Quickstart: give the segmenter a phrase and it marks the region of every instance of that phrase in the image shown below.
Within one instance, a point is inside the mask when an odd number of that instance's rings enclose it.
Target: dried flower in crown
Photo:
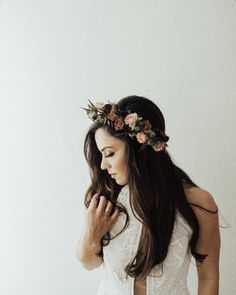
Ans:
[[[101,102],[96,102],[94,105],[90,100],[87,108],[81,108],[86,110],[88,117],[94,121],[101,123],[105,125],[112,126],[118,132],[122,131],[122,134],[128,134],[131,138],[135,137],[140,144],[142,144],[141,149],[143,149],[146,145],[150,145],[156,152],[163,150],[168,146],[166,142],[168,141],[169,137],[165,133],[158,129],[152,130],[152,126],[149,120],[143,120],[143,118],[136,113],[132,113],[130,110],[125,112],[120,110],[117,105],[112,103],[104,104]]]
[[[137,141],[140,143],[144,143],[148,141],[148,136],[143,132],[138,132],[136,135]]]
[[[123,119],[120,117],[116,117],[114,121],[114,127],[118,132],[118,130],[122,130],[124,128],[124,124],[125,124]]]

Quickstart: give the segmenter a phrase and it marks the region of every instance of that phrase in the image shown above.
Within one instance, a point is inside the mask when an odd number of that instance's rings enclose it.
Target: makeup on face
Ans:
[[[95,135],[95,139],[97,146],[98,150],[101,152],[102,156],[100,167],[103,170],[107,170],[111,178],[113,178],[118,184],[122,185],[126,183],[126,170],[127,164],[126,166],[125,151],[125,143],[121,140],[111,135],[105,130],[101,128],[96,131]]]

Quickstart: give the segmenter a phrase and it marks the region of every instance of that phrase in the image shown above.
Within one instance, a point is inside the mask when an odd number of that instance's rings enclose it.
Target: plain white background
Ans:
[[[144,1],[135,0],[127,1],[55,0],[27,1],[1,0],[0,5],[0,177],[0,230],[1,234],[0,253],[0,295],[95,295],[100,278],[100,269],[90,272],[83,269],[74,256],[82,220],[84,194],[89,182],[89,176],[83,153],[84,136],[90,123],[80,106],[86,106],[87,100],[116,100],[131,94],[143,95],[155,101],[162,111],[166,120],[166,132],[170,137],[168,149],[174,161],[188,173],[198,185],[208,190],[214,197],[220,209],[220,224],[227,226],[221,214],[231,226],[227,229],[221,229],[222,240],[220,294],[236,295],[235,272],[236,201],[235,160],[236,58],[236,0],[218,1],[214,0]],[[196,294],[197,279],[193,262],[188,282],[191,294]]]

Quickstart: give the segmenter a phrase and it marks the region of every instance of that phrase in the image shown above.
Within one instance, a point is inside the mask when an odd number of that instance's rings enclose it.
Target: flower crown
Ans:
[[[101,124],[111,126],[117,131],[123,131],[121,134],[129,135],[133,140],[134,136],[138,142],[142,144],[141,149],[143,149],[146,145],[150,145],[156,152],[160,151],[164,149],[168,146],[166,142],[170,139],[164,132],[159,129],[155,128],[155,133],[149,120],[143,120],[143,118],[135,113],[130,112],[132,111],[124,111],[120,110],[116,104],[112,103],[105,104],[98,102],[94,104],[89,100],[88,108],[83,108],[87,113],[88,117],[92,120],[96,122],[103,123]]]

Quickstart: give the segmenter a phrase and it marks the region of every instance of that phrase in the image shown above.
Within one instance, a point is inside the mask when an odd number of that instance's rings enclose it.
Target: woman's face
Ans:
[[[115,137],[110,135],[105,129],[99,128],[95,133],[95,139],[97,147],[102,155],[102,160],[100,166],[102,170],[106,170],[110,174],[115,174],[110,176],[120,185],[124,185],[127,183],[126,171],[127,167],[125,159],[125,143],[121,140]]]

